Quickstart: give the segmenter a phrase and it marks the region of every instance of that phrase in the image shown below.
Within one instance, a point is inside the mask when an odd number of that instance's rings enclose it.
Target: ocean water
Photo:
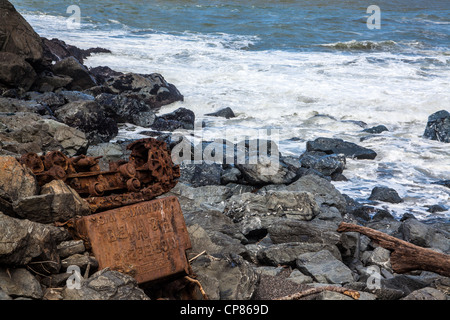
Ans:
[[[408,212],[419,218],[450,218],[450,189],[430,183],[450,178],[450,144],[427,140],[422,137],[429,114],[443,109],[450,110],[450,0],[336,1],[308,0],[261,1],[257,0],[211,1],[168,0],[162,1],[36,1],[18,0],[11,1],[40,35],[50,38],[55,37],[82,48],[101,46],[110,49],[113,53],[93,55],[84,62],[90,67],[106,65],[118,71],[146,73],[158,72],[177,87],[185,97],[185,101],[163,107],[160,112],[165,113],[183,107],[193,110],[198,120],[206,120],[207,126],[202,133],[204,139],[222,138],[225,129],[232,129],[243,135],[255,129],[279,128],[281,153],[288,155],[299,155],[306,150],[306,141],[321,137],[341,138],[375,150],[379,154],[375,160],[348,160],[344,174],[349,180],[345,182],[332,182],[340,191],[364,203],[375,186],[387,186],[395,189],[404,200],[401,204],[379,203],[378,207],[387,209],[397,218]],[[238,116],[233,119],[210,118],[203,115],[230,106]],[[361,121],[369,127],[382,124],[390,130],[377,135],[364,134]],[[379,7],[379,29],[373,28],[373,11],[366,12],[371,4]],[[141,129],[125,126],[118,138],[134,136]],[[79,7],[79,29],[70,23],[77,11],[66,10],[72,5]],[[443,205],[448,211],[431,214],[426,206]]]

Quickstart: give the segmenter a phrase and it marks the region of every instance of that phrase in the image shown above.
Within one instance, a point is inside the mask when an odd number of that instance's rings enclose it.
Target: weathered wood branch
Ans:
[[[357,291],[341,287],[335,286],[322,286],[324,287],[319,287],[308,289],[289,295],[285,296],[275,299],[276,300],[297,300],[306,296],[318,293],[325,291],[332,291],[344,294],[345,295],[352,297],[354,299],[359,299],[360,295],[361,294]]]
[[[421,270],[434,272],[446,276],[450,276],[450,256],[427,248],[420,247],[406,241],[394,237],[370,228],[348,223],[342,222],[337,229],[338,232],[358,232],[365,235],[382,247],[391,251],[391,255],[390,257],[392,269],[398,273],[403,273],[414,270]]]

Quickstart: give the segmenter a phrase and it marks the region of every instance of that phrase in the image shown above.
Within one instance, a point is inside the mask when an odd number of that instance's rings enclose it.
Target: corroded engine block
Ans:
[[[62,180],[76,191],[88,202],[92,212],[97,212],[132,204],[150,200],[169,191],[175,186],[180,175],[180,167],[173,164],[170,153],[164,142],[151,138],[136,140],[128,145],[127,149],[132,151],[128,161],[109,162],[109,171],[101,171],[99,164],[100,157],[90,157],[83,155],[69,158],[60,151],[52,151],[40,156],[35,153],[23,154],[19,161],[29,167],[37,177],[39,185],[43,185],[55,179]]]

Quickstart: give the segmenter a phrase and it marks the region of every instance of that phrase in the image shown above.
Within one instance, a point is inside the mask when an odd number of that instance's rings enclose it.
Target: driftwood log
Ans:
[[[391,251],[390,261],[391,261],[392,270],[398,273],[403,273],[414,270],[421,270],[434,272],[449,277],[450,275],[450,256],[430,249],[421,247],[370,228],[348,223],[342,222],[337,229],[338,232],[358,232],[365,235],[382,247]]]

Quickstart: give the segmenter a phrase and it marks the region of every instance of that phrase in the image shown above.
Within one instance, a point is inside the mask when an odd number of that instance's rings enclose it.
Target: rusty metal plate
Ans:
[[[106,267],[130,274],[140,283],[161,279],[184,272],[189,274],[189,264],[186,257],[186,250],[191,248],[191,244],[180,205],[176,197],[171,196],[164,198],[140,203],[123,207],[84,217],[77,220],[75,226],[78,234],[83,238],[88,240],[101,269]]]

